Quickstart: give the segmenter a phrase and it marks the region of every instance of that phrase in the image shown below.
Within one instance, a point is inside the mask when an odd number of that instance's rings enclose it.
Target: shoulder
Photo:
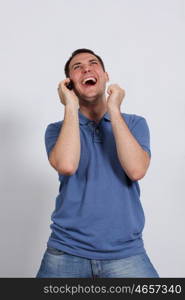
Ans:
[[[52,122],[54,123],[49,123],[46,128],[47,129],[56,129],[54,130],[60,129],[61,126],[63,122],[63,119],[62,121]]]
[[[143,121],[145,124],[146,120],[145,117],[141,116],[142,115],[132,114],[124,113],[122,112],[121,114],[123,117],[129,128],[129,129],[133,129],[137,124],[138,122]]]
[[[56,134],[60,131],[63,121],[62,119],[62,121],[52,122],[54,123],[49,123],[46,127],[45,134],[46,136],[52,134]]]

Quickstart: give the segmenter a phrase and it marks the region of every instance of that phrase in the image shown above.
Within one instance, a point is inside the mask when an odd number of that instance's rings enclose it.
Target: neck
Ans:
[[[82,113],[88,118],[97,122],[98,122],[107,111],[107,103],[105,95],[104,94],[103,99],[101,96],[101,99],[96,99],[96,101],[91,102],[91,103],[87,101],[80,99],[80,109],[79,109],[81,113]]]

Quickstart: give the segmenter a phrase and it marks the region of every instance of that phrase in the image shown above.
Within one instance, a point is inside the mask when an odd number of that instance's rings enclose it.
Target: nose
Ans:
[[[83,68],[83,72],[86,73],[90,71],[91,70],[91,66],[89,65],[84,65]]]

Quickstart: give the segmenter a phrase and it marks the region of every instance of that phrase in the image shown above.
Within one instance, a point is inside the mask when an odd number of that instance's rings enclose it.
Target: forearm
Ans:
[[[139,180],[144,176],[149,165],[149,159],[148,154],[144,151],[130,131],[119,109],[114,108],[109,110],[109,112],[111,119],[112,128],[115,139],[118,156],[121,165],[128,176],[132,180]]]
[[[55,145],[52,151],[52,159],[54,162],[57,169],[62,173],[69,173],[69,175],[75,172],[78,167],[79,162],[80,158],[80,132],[79,125],[78,108],[74,105],[67,104],[65,107],[64,119],[59,136]]]

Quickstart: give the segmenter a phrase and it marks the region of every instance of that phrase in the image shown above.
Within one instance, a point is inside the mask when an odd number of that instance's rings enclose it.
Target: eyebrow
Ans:
[[[82,62],[78,62],[74,63],[71,67],[72,68],[76,65],[82,64],[80,63]],[[98,60],[94,58],[95,59],[90,59],[89,62],[96,61],[98,62]]]

